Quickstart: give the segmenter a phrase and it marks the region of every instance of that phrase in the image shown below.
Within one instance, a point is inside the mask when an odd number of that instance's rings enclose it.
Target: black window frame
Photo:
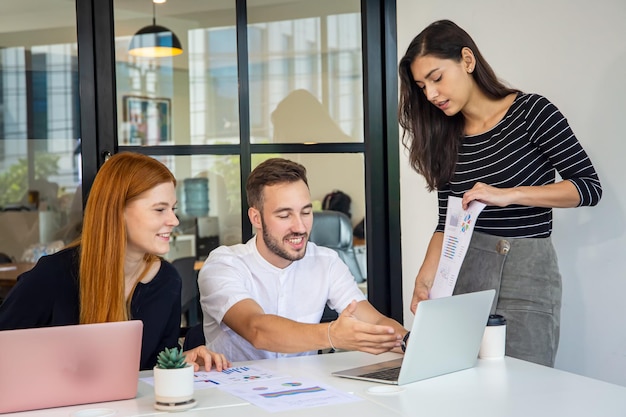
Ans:
[[[240,143],[236,145],[179,145],[146,147],[126,146],[122,149],[152,155],[240,155],[240,178],[246,178],[251,169],[251,155],[259,153],[363,153],[365,162],[366,235],[367,249],[368,300],[382,313],[403,322],[400,232],[399,136],[397,117],[397,57],[396,0],[361,0],[363,55],[365,141],[360,143],[286,144],[250,144],[250,129],[247,28],[247,0],[234,0],[236,9],[237,55],[239,88]],[[76,0],[79,67],[83,184],[83,195],[87,196],[97,171],[108,155],[118,152],[117,131],[117,111],[116,102],[113,0]],[[242,197],[242,241],[252,236],[252,228],[248,220],[246,199]],[[245,182],[241,182],[241,196],[245,195]]]

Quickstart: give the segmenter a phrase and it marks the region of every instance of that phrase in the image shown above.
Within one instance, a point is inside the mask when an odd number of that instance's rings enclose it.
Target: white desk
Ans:
[[[367,389],[377,384],[332,377],[329,372],[395,357],[392,353],[376,356],[360,353],[348,352],[297,358],[257,361],[256,365],[286,375],[305,376],[309,379],[329,384],[340,390],[351,392],[365,400],[338,406],[312,408],[286,412],[271,413],[214,388],[196,391],[195,397],[199,404],[194,408],[179,415],[192,417],[207,416],[235,417],[288,415],[298,417],[329,416],[344,416],[375,417],[399,415],[403,416],[472,417],[555,417],[559,416],[576,417],[626,417],[626,387],[611,384],[565,372],[509,358],[502,360],[480,360],[475,368],[403,386],[404,392],[388,395],[376,395],[368,393]],[[153,408],[154,397],[151,385],[140,382],[138,396],[132,400],[60,408],[11,414],[17,416],[71,417],[76,411],[89,409],[106,408],[116,410],[114,417],[168,415]]]

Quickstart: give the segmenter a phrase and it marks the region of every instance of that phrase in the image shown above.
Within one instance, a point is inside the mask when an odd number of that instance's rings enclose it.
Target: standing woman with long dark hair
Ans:
[[[561,293],[561,281],[556,254],[550,238],[552,230],[552,209],[596,205],[601,198],[602,190],[596,171],[565,118],[551,102],[541,95],[523,92],[507,86],[498,79],[470,36],[452,21],[442,20],[431,24],[413,39],[399,65],[400,89],[399,122],[404,129],[403,144],[408,150],[411,167],[426,178],[428,190],[438,192],[439,220],[428,247],[424,261],[416,277],[411,307],[414,313],[420,301],[429,298],[441,254],[448,196],[461,197],[464,209],[473,200],[487,204],[477,220],[471,242],[458,277],[454,293],[459,294],[493,288],[498,292],[491,312],[503,315],[507,321],[506,355],[553,367],[559,340]],[[562,180],[556,181],[557,171]]]

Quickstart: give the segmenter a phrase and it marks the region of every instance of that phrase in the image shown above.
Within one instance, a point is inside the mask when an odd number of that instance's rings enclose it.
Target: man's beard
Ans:
[[[306,250],[303,250],[301,253],[290,254],[287,250],[280,246],[280,242],[269,234],[267,226],[264,220],[263,216],[261,216],[262,229],[262,234],[264,242],[267,247],[271,252],[280,257],[287,260],[291,261],[295,261],[303,258],[305,254]],[[309,236],[305,233],[303,234],[292,234],[287,238],[293,238],[302,237],[306,240]],[[306,243],[304,248],[306,249]]]

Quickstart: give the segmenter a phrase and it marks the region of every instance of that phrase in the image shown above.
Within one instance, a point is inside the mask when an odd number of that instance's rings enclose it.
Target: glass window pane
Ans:
[[[252,158],[252,169],[269,158],[280,157],[300,163],[307,169],[307,177],[314,207],[320,209],[325,196],[335,190],[340,190],[349,195],[351,199],[351,210],[350,217],[354,227],[365,217],[365,196],[364,159],[362,154],[350,154],[342,153],[340,154],[255,154]]]
[[[171,260],[186,256],[194,256],[200,259],[206,259],[210,250],[221,244],[231,245],[241,242],[241,212],[240,177],[240,158],[236,155],[216,156],[194,155],[192,156],[153,156],[168,166],[177,179],[178,215],[180,223],[175,232],[176,237],[172,239],[170,253],[165,257]]]
[[[5,253],[17,261],[35,261],[42,255],[59,249],[78,236],[82,219],[81,162],[76,17],[74,2],[50,3],[33,0],[22,0],[3,10],[3,27],[0,36],[0,140],[0,243],[0,252]]]
[[[248,0],[248,19],[251,143],[363,142],[362,61],[360,0],[320,3],[301,0],[282,1],[280,5],[269,4],[264,0]]]
[[[155,17],[157,24],[166,27],[176,34],[183,47],[183,53],[179,56],[152,58],[131,56],[129,47],[134,34],[140,29],[152,23],[152,2],[127,2],[115,1],[115,44],[119,139],[119,145],[170,145],[239,144],[238,78],[236,55],[235,2],[188,2],[184,4],[174,1],[155,5]]]

